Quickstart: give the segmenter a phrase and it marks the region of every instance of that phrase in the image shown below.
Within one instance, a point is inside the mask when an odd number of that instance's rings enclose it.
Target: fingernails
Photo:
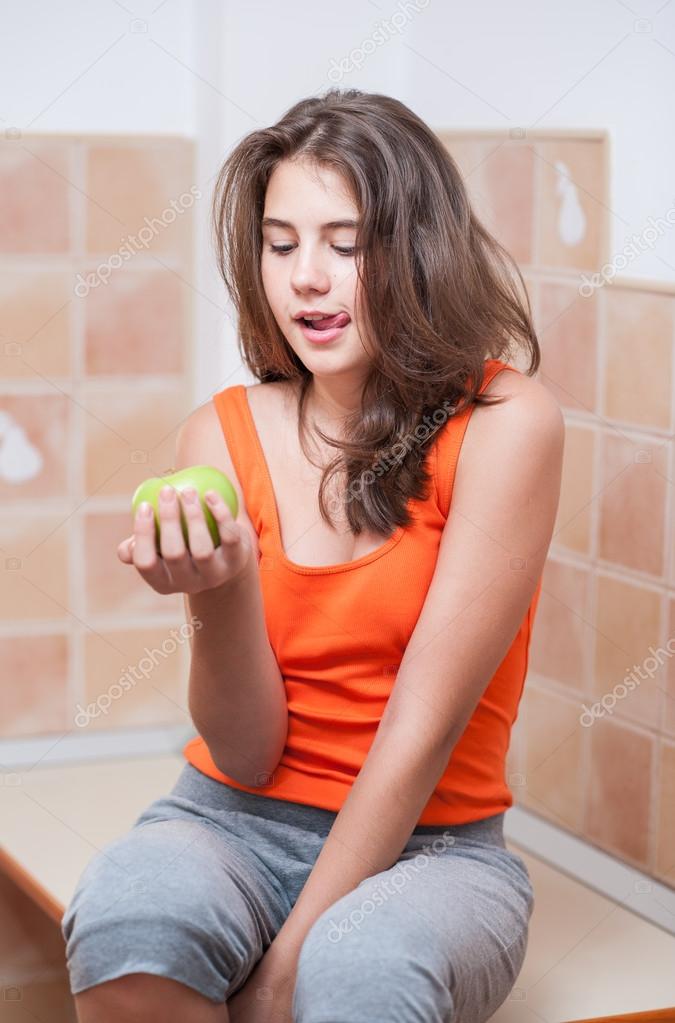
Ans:
[[[149,518],[152,513],[152,509],[149,502],[142,502],[139,506],[138,512],[141,518]]]
[[[189,503],[195,503],[197,495],[195,488],[185,488],[182,492],[183,499]]]
[[[217,501],[217,495],[212,491],[208,491],[205,493],[205,497],[209,504],[215,504]]]

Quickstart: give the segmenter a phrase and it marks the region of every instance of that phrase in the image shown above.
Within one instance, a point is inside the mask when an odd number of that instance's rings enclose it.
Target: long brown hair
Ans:
[[[362,321],[368,337],[374,339],[372,361],[362,392],[361,409],[345,419],[343,437],[334,439],[316,427],[319,437],[340,452],[324,470],[319,491],[320,514],[333,525],[324,496],[329,480],[339,471],[347,478],[341,502],[354,535],[366,529],[388,535],[411,522],[408,500],[427,498],[430,478],[425,469],[426,456],[443,423],[473,403],[492,404],[502,399],[478,394],[486,358],[504,358],[521,345],[529,355],[528,376],[540,366],[540,352],[525,284],[516,262],[475,217],[457,164],[432,130],[403,103],[385,95],[330,88],[323,96],[304,99],[292,106],[274,126],[249,133],[237,145],[220,169],[213,196],[212,219],[219,270],[239,316],[239,345],[244,363],[260,382],[290,380],[298,384],[298,433],[307,459],[305,402],[312,376],[285,339],[269,306],[261,281],[262,220],[267,182],[281,159],[304,159],[342,173],[360,210],[356,246]],[[521,283],[525,304],[519,294],[514,274]]]

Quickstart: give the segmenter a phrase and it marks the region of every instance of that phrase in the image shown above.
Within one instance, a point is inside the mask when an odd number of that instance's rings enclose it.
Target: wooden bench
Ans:
[[[92,761],[5,773],[2,791],[2,844],[0,848],[0,866],[55,922],[60,922],[81,873],[89,860],[106,844],[127,831],[148,804],[171,789],[185,762],[180,755],[154,756],[140,758]]]

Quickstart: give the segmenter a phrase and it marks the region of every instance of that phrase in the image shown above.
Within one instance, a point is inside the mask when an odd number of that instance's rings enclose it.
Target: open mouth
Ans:
[[[310,329],[321,331],[345,327],[350,321],[350,317],[344,312],[328,315],[324,317],[317,319],[300,318],[300,322]]]

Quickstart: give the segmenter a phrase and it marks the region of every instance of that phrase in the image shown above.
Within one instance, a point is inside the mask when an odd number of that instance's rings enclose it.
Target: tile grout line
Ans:
[[[71,581],[71,604],[79,620],[71,623],[72,669],[68,687],[67,727],[72,727],[73,709],[79,701],[84,702],[86,685],[84,617],[86,604],[85,537],[84,516],[77,512],[70,516],[68,525],[69,561]],[[85,363],[85,315],[84,300],[73,293],[72,308],[72,387],[76,403],[71,403],[71,434],[72,446],[68,454],[73,479],[70,492],[73,503],[78,504],[84,500],[86,487],[85,472],[86,453],[85,434],[86,426],[84,410],[82,406]],[[86,142],[74,141],[71,151],[74,164],[74,179],[79,185],[72,206],[73,235],[71,249],[76,267],[85,264],[86,211],[84,193],[86,186]]]
[[[599,495],[591,502],[589,518],[589,549],[590,565],[588,579],[588,622],[597,623],[599,596],[598,559],[599,542],[602,469],[601,455],[604,439],[601,426],[595,425],[593,437],[591,478],[591,493]],[[596,308],[595,395],[594,407],[601,416],[604,408],[605,368],[606,345],[604,295],[600,294]],[[581,745],[581,770],[583,779],[580,810],[581,832],[587,835],[592,802],[592,786],[593,744],[590,729],[584,729]],[[589,701],[593,701],[598,639],[596,627],[590,629],[585,646],[586,664],[585,691]]]
[[[531,241],[532,247],[532,263],[534,267],[539,264],[539,251],[540,247],[539,243],[541,224],[541,208],[542,186],[541,176],[543,172],[543,160],[537,158],[538,154],[538,142],[535,140],[532,147],[533,149],[534,169],[533,176],[533,205],[532,228],[532,237]]]
[[[659,692],[659,703],[651,769],[651,802],[649,823],[650,837],[649,864],[653,876],[657,872],[661,825],[660,814],[662,775],[662,765],[665,754],[665,738],[667,719],[667,699],[665,691],[668,687],[668,668],[667,663],[662,678],[663,690]],[[671,580],[671,575],[673,530],[671,525],[673,504],[672,487],[667,485],[665,501],[664,545],[664,577],[665,585],[661,599],[660,647],[665,650],[669,639],[670,623],[668,588]],[[671,435],[675,426],[675,314],[673,320],[671,342]],[[668,477],[675,480],[675,463],[674,450],[675,446],[671,440],[668,446]]]

